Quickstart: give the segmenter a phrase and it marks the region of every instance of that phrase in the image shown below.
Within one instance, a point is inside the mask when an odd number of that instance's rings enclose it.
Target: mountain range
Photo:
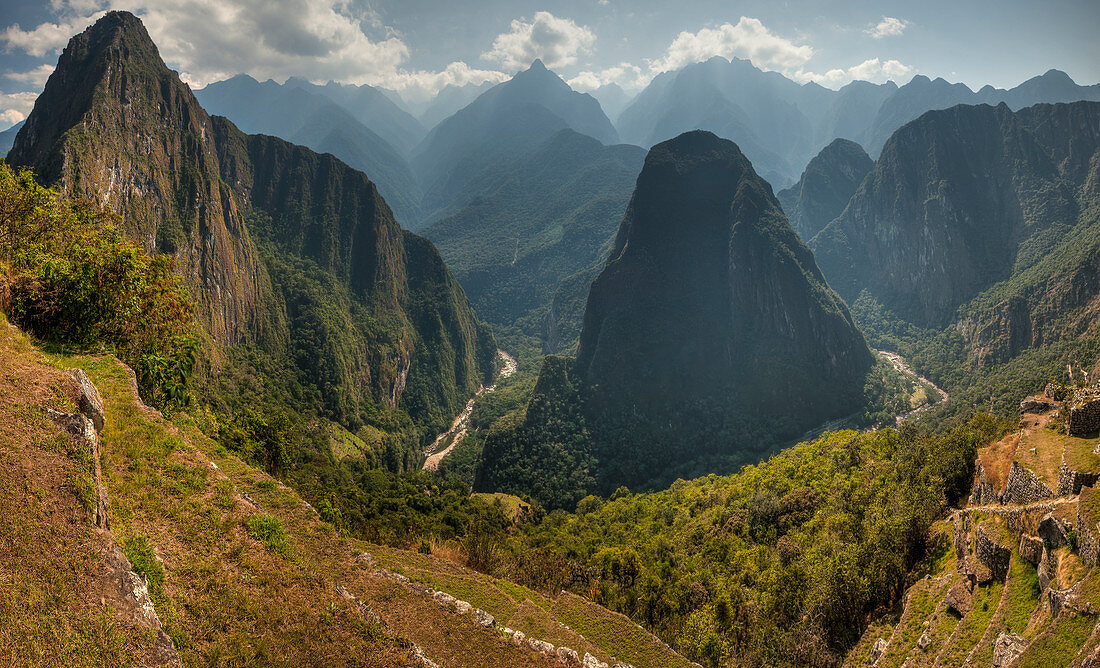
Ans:
[[[227,117],[244,132],[268,134],[307,146],[319,152],[333,154],[347,164],[369,175],[393,210],[397,220],[407,227],[415,227],[421,218],[419,185],[406,158],[409,148],[423,137],[424,133],[418,122],[371,87],[316,86],[294,78],[281,85],[269,80],[261,83],[245,74],[212,84],[194,93],[199,102],[209,113]]]
[[[815,83],[800,84],[774,72],[761,71],[746,60],[717,57],[657,76],[618,117],[617,126],[624,140],[646,147],[690,129],[707,129],[738,143],[765,177],[777,188],[785,188],[796,180],[801,166],[836,137],[859,142],[873,158],[896,129],[927,111],[962,104],[996,104],[1003,101],[1015,110],[1042,102],[1100,100],[1100,85],[1078,86],[1064,73],[1054,69],[1007,90],[986,86],[976,92],[963,85],[918,75],[902,86],[855,81],[834,92]]]
[[[239,403],[253,390],[303,411],[316,411],[353,431],[390,413],[408,413],[419,426],[440,426],[493,371],[493,337],[474,315],[465,296],[430,242],[400,228],[376,187],[364,175],[333,158],[267,135],[246,135],[225,118],[209,116],[177,75],[165,66],[141,22],[130,13],[112,12],[70,41],[8,155],[12,165],[34,168],[37,178],[68,195],[100,201],[118,213],[123,231],[151,251],[171,253],[198,305],[198,320],[211,341],[209,401]],[[414,464],[418,453],[410,442],[404,455]]]

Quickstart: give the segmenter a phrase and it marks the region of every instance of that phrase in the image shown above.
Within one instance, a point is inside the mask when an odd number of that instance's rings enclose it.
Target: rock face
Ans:
[[[178,266],[199,306],[198,312],[216,343],[231,344],[243,341],[260,288],[257,283],[258,260],[242,214],[221,177],[212,121],[174,71],[167,70],[140,20],[127,12],[111,12],[70,41],[15,141],[9,163],[33,168],[40,181],[69,195],[104,203],[121,215],[123,229],[149,251],[164,250],[175,253]]]
[[[1078,327],[1054,327],[1055,316],[1088,303],[1097,293],[1093,255],[1079,244],[1055,251],[1052,244],[1065,223],[1076,220],[1081,200],[1095,197],[1087,186],[1097,166],[1089,164],[1100,143],[1100,103],[1079,102],[1070,104],[1039,105],[1013,113],[1008,106],[962,106],[927,113],[898,130],[886,144],[876,164],[843,213],[816,236],[810,244],[830,284],[846,299],[853,299],[862,289],[905,320],[924,326],[943,326],[953,319],[956,309],[997,283],[1031,266],[1043,280],[1020,281],[975,307],[957,325],[968,346],[991,360],[1009,358],[1024,348],[1057,339]],[[1041,242],[1050,251],[1034,253],[1028,245]],[[1065,274],[1065,280],[1047,280],[1047,276]]]
[[[847,139],[836,139],[809,162],[799,181],[792,187],[779,192],[777,196],[791,225],[803,240],[808,241],[841,213],[874,163],[860,145]]]
[[[728,427],[761,419],[787,419],[797,431],[855,410],[864,374],[873,361],[843,302],[827,287],[810,253],[788,225],[767,183],[760,179],[735,144],[699,130],[658,145],[651,149],[607,264],[590,289],[574,372],[589,389],[589,414],[636,415],[637,427],[661,429],[666,424],[681,445],[643,456],[656,456],[658,467],[709,450],[722,452],[748,445],[735,439],[706,443],[684,423],[695,419]],[[635,454],[622,452],[631,461]]]
[[[495,346],[487,329],[477,321],[462,291],[429,241],[401,230],[372,181],[337,160],[272,137],[245,135],[225,119],[208,116],[182,81],[163,62],[139,19],[126,12],[111,12],[70,42],[16,141],[11,163],[34,168],[40,180],[74,197],[98,199],[120,214],[124,231],[150,249],[171,253],[197,303],[200,321],[215,343],[215,365],[230,346],[245,345],[291,369],[297,381],[314,390],[318,411],[355,429],[369,409],[404,408],[416,419],[452,415],[491,373]]]
[[[1001,633],[997,638],[994,644],[993,662],[992,665],[995,668],[1005,668],[1011,664],[1026,648],[1028,644],[1027,640],[1018,634],[1012,633],[1009,634]]]

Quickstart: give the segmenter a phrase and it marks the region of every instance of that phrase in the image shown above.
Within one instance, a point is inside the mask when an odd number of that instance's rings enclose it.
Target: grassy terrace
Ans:
[[[59,371],[42,365],[42,357],[0,316],[0,454],[5,464],[0,468],[0,665],[115,666],[140,665],[152,647],[152,634],[115,615],[112,605],[102,606],[99,601],[107,595],[99,576],[103,554],[111,547],[109,537],[96,531],[90,521],[84,492],[90,479],[89,459],[46,418],[43,407],[73,412],[72,383]]]
[[[110,590],[99,580],[105,552],[117,543],[149,583],[156,611],[187,665],[418,666],[409,641],[415,642],[443,666],[545,666],[548,659],[513,645],[492,629],[484,629],[399,585],[377,577],[355,559],[360,549],[319,520],[294,492],[207,440],[185,415],[173,424],[136,402],[128,371],[111,357],[42,355],[15,329],[0,320],[0,452],[8,462],[0,471],[0,665],[120,666],[145,664],[154,634],[115,615]],[[85,501],[91,463],[44,417],[43,406],[73,411],[74,390],[60,370],[75,366],[84,367],[104,397],[107,419],[102,436],[102,465],[113,535],[93,530]],[[382,618],[386,626],[371,621],[359,606],[339,595],[336,585],[343,585]]]

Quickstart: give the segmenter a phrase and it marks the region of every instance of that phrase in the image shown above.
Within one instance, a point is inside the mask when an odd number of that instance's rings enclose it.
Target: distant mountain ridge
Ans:
[[[874,164],[863,148],[854,142],[837,138],[810,161],[798,182],[790,188],[779,192],[777,196],[792,226],[802,239],[807,242],[829,223],[839,215]]]
[[[528,335],[543,339],[551,352],[559,350],[548,330],[549,309],[556,290],[564,278],[602,262],[618,227],[646,153],[640,148],[627,145],[604,146],[598,140],[564,128],[528,155],[501,164],[491,178],[484,179],[483,193],[462,209],[421,231],[435,243],[466,291],[480,317],[495,325],[517,326]]]
[[[1006,102],[1013,110],[1043,102],[1066,102],[1080,100],[1100,100],[1100,85],[1078,86],[1064,73],[1054,69],[1008,90],[986,86],[976,93],[966,86],[918,75],[900,88],[892,82],[880,85],[857,80],[834,92],[814,83],[799,84],[775,72],[763,72],[746,60],[717,57],[657,76],[618,118],[618,128],[625,140],[645,147],[690,129],[707,129],[737,142],[765,177],[781,189],[797,180],[800,167],[836,137],[857,141],[875,158],[892,132],[929,110],[947,108],[955,105]]]
[[[196,98],[210,113],[227,117],[245,132],[267,134],[305,145],[317,151],[331,153],[349,165],[364,172],[376,183],[400,222],[413,229],[420,223],[420,187],[405,157],[407,151],[388,141],[358,119],[372,115],[360,108],[355,115],[349,109],[354,108],[354,98],[367,96],[366,88],[313,85],[293,78],[283,85],[270,80],[261,83],[246,75],[239,75],[228,80],[211,84],[195,93]],[[415,129],[402,133],[391,130],[387,135],[405,145],[424,134],[418,123],[403,112],[399,112],[410,123],[416,123]],[[390,123],[386,121],[387,114],[376,114],[371,123],[376,127],[407,124],[400,117]],[[398,111],[389,100],[384,100],[394,113]],[[338,103],[332,97],[347,98]]]
[[[618,143],[618,135],[595,99],[588,95],[575,92],[537,59],[529,69],[488,90],[471,103],[437,125],[415,151],[412,163],[424,189],[424,208],[430,221],[458,210],[478,193],[471,187],[482,171],[504,160],[513,160],[520,154],[530,152],[560,130],[569,128],[608,144]]]
[[[121,216],[123,231],[149,249],[171,253],[197,302],[199,321],[214,343],[212,365],[223,365],[210,384],[233,383],[240,363],[248,390],[227,393],[244,402],[260,382],[265,401],[278,396],[298,410],[314,410],[353,429],[392,411],[403,411],[429,430],[446,423],[492,371],[495,349],[492,336],[474,315],[463,292],[429,241],[400,229],[373,182],[330,155],[322,155],[273,137],[244,134],[224,118],[209,116],[175,73],[167,69],[140,20],[127,12],[111,12],[70,42],[15,142],[11,163],[34,168],[39,179],[71,197],[88,197],[108,205]],[[393,450],[395,468],[414,466],[419,453],[407,443]]]

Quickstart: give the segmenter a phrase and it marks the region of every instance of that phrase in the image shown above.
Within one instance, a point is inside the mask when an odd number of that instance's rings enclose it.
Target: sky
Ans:
[[[141,17],[165,60],[193,89],[240,73],[282,81],[291,76],[386,87],[417,103],[428,99],[445,86],[505,80],[538,57],[582,93],[613,82],[634,93],[657,74],[716,56],[748,58],[760,69],[778,71],[792,79],[836,88],[854,79],[903,84],[918,74],[964,83],[976,90],[986,84],[1007,88],[1056,67],[1081,84],[1100,83],[1100,41],[1094,35],[1100,23],[1099,0],[952,0],[852,2],[833,0],[557,0],[61,0],[0,0],[0,130],[20,121],[29,112],[69,38],[111,9],[126,9]]]

